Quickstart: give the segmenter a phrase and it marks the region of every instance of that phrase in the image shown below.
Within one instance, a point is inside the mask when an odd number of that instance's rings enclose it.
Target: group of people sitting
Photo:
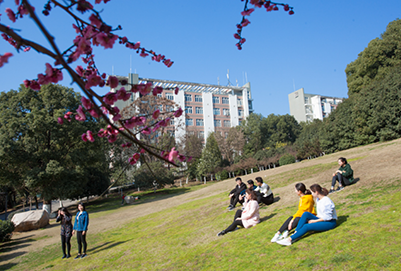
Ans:
[[[295,186],[295,193],[300,197],[297,212],[286,220],[271,240],[271,242],[275,242],[281,245],[289,246],[308,232],[313,231],[321,232],[330,230],[336,227],[337,217],[335,206],[332,200],[328,197],[329,191],[318,184],[312,184],[309,191],[303,183],[297,183]],[[259,209],[259,204],[264,203],[267,205],[274,203],[274,197],[270,187],[265,183],[261,177],[256,177],[257,186],[256,187],[251,179],[247,183],[247,188],[242,182],[240,178],[236,178],[237,186],[229,193],[230,203],[229,210],[233,210],[238,202],[243,205],[242,210],[237,210],[232,224],[227,228],[216,235],[221,236],[229,232],[236,230],[238,226],[246,228],[254,226],[260,222]],[[345,158],[341,157],[338,161],[340,168],[333,174],[332,185],[330,192],[340,191],[346,186],[354,183],[353,171]],[[334,191],[334,186],[338,180],[339,188]],[[290,237],[289,234],[292,230],[296,230]]]

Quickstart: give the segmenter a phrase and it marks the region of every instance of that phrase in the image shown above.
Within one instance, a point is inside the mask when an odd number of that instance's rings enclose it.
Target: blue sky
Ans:
[[[346,0],[332,1],[288,0],[289,4],[294,7],[295,14],[291,16],[282,11],[268,13],[263,9],[257,9],[249,18],[251,24],[244,29],[243,36],[247,39],[242,51],[237,50],[233,36],[236,30],[236,24],[240,22],[243,3],[239,0],[221,0],[187,1],[180,0],[158,1],[132,0],[128,1],[113,0],[105,5],[96,5],[104,20],[113,26],[121,25],[123,29],[117,34],[128,37],[132,41],[141,41],[142,45],[164,55],[174,61],[174,65],[170,68],[146,58],[141,58],[133,51],[116,44],[114,49],[105,50],[96,46],[95,53],[99,69],[107,74],[126,75],[131,71],[138,73],[140,77],[213,84],[227,85],[227,72],[229,68],[231,84],[244,85],[246,77],[251,84],[254,110],[264,116],[274,113],[281,115],[289,113],[288,94],[302,87],[309,93],[341,97],[347,97],[347,88],[345,72],[346,65],[355,60],[372,39],[379,37],[385,30],[388,23],[400,17],[401,1],[397,0],[378,1]],[[38,73],[44,72],[46,62],[54,63],[47,57],[39,54],[32,50],[27,53],[18,53],[4,41],[0,40],[0,55],[10,51],[15,55],[0,69],[1,91],[16,89],[23,80],[36,78]],[[62,50],[69,46],[75,34],[71,28],[73,21],[56,8],[49,17],[40,17],[54,37]],[[21,30],[20,34],[29,39],[45,42],[41,34],[32,24],[32,20],[27,17],[12,24],[4,13],[6,6],[15,9],[14,1],[6,0],[0,5],[1,23]],[[79,90],[75,85],[71,85],[71,78],[64,72],[63,85]],[[38,12],[47,1],[35,0]],[[107,93],[109,89],[98,89],[101,94]]]

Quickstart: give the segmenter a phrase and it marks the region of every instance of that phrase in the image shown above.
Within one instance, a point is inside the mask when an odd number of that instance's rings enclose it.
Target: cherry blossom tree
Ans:
[[[167,150],[163,150],[139,138],[139,134],[146,135],[158,132],[170,120],[181,116],[183,111],[179,108],[167,115],[160,115],[157,109],[153,112],[146,114],[123,116],[115,104],[119,100],[127,101],[133,93],[139,93],[143,96],[151,95],[156,96],[164,90],[160,87],[149,84],[131,84],[125,81],[121,82],[114,76],[108,76],[97,68],[94,51],[98,47],[106,49],[113,49],[117,44],[135,52],[141,57],[150,58],[154,61],[162,63],[169,68],[173,65],[173,61],[165,56],[142,46],[140,42],[131,40],[127,37],[117,35],[118,31],[123,28],[119,25],[114,27],[106,23],[102,18],[102,12],[96,8],[96,4],[105,4],[111,0],[67,0],[63,1],[49,0],[42,9],[34,5],[33,1],[23,0],[11,0],[6,3],[14,3],[4,9],[6,15],[13,22],[30,17],[51,46],[48,47],[36,41],[29,40],[23,37],[20,31],[0,22],[0,30],[3,39],[20,52],[27,52],[33,50],[51,58],[54,63],[47,63],[44,72],[38,74],[36,78],[27,79],[23,82],[27,88],[38,91],[43,85],[60,82],[67,73],[79,87],[86,97],[82,97],[82,105],[74,112],[67,112],[63,115],[55,117],[61,126],[66,121],[86,121],[86,112],[95,118],[103,118],[107,126],[99,131],[86,131],[81,137],[83,141],[93,142],[97,136],[106,139],[113,144],[119,137],[125,140],[124,147],[135,149],[128,162],[133,166],[145,153],[175,166],[178,161],[187,161],[191,158],[183,156],[173,147]],[[75,32],[75,37],[69,47],[61,49],[55,41],[55,34],[63,35],[60,33],[50,33],[37,15],[40,11],[46,16],[51,16],[54,9],[60,9],[70,16],[73,23],[71,30]],[[281,7],[290,14],[294,13],[293,8],[286,4],[262,0],[244,0],[244,9],[241,13],[243,19],[237,26],[237,33],[233,36],[238,39],[237,46],[240,50],[245,40],[242,36],[242,29],[251,22],[247,19],[256,8],[264,8],[268,12],[277,10]],[[110,92],[105,95],[99,95],[93,88],[98,87],[106,87],[115,88],[119,85],[123,86],[114,92]],[[12,52],[0,53],[0,68],[12,60]],[[156,120],[149,126],[149,119]],[[179,89],[174,87],[174,93],[178,93]],[[4,5],[6,1],[0,0],[0,4]],[[255,8],[248,8],[248,4],[254,6]],[[75,69],[71,65],[77,65]]]

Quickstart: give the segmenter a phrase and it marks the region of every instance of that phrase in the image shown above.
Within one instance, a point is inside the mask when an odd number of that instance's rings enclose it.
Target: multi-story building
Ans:
[[[333,110],[337,108],[338,104],[342,102],[345,98],[330,97],[321,95],[309,94],[304,93],[304,89],[302,88],[293,92],[288,95],[290,110],[290,114],[295,117],[298,122],[309,122],[314,119],[318,119],[322,120],[330,114]]]
[[[173,134],[178,138],[182,137],[186,134],[194,134],[205,141],[210,132],[217,132],[226,137],[230,128],[238,125],[253,112],[250,82],[241,87],[235,86],[225,86],[194,83],[144,78],[141,78],[136,74],[129,73],[128,77],[118,76],[120,81],[127,80],[129,84],[138,84],[152,82],[153,87],[159,86],[165,89],[159,96],[173,101],[184,110],[183,115],[173,121],[170,125]],[[131,99],[125,102],[119,101],[115,104],[121,111],[128,106],[139,97],[140,93],[133,93]],[[175,96],[173,88],[179,87],[179,92]],[[116,89],[122,88],[120,84]],[[115,88],[110,91],[114,92]]]

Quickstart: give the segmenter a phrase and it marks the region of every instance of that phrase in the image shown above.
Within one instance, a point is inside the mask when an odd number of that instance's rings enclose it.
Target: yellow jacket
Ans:
[[[309,212],[315,215],[316,215],[314,204],[313,196],[311,195],[305,195],[301,197],[299,201],[298,211],[293,215],[293,219],[296,217],[301,217],[304,212]]]

